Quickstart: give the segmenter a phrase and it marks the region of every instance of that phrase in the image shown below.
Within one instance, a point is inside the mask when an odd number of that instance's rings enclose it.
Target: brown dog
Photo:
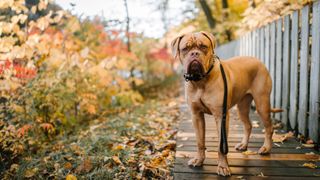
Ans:
[[[258,59],[251,57],[235,57],[225,61],[219,61],[216,57],[214,52],[215,44],[215,39],[212,34],[205,32],[199,32],[183,35],[178,37],[171,43],[173,56],[181,61],[185,73],[192,79],[185,83],[186,95],[186,99],[192,114],[192,119],[196,136],[198,149],[197,156],[190,160],[187,164],[195,166],[201,166],[205,159],[205,126],[204,113],[214,115],[218,129],[218,135],[220,140],[221,121],[224,92],[224,83],[219,66],[221,62],[224,69],[226,77],[228,89],[227,95],[227,108],[229,109],[235,105],[237,105],[241,121],[244,123],[244,136],[242,141],[234,147],[238,150],[247,150],[248,142],[252,127],[251,123],[249,119],[250,103],[254,100],[258,113],[261,118],[265,128],[265,138],[263,146],[259,149],[258,154],[264,154],[269,153],[272,147],[272,138],[273,130],[270,118],[270,95],[272,87],[272,82],[269,74],[265,66]],[[217,174],[227,176],[231,175],[226,155],[222,153],[219,146],[218,159],[218,163]],[[229,116],[227,113],[226,124],[228,133]]]

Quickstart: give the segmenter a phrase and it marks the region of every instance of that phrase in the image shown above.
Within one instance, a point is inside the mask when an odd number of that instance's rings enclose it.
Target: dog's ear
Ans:
[[[180,54],[179,45],[181,41],[181,39],[185,36],[183,35],[176,37],[171,43],[171,48],[172,54],[175,59],[179,59],[181,63]]]
[[[214,52],[214,50],[216,46],[216,38],[214,37],[212,33],[206,32],[204,31],[199,32],[201,33],[209,39],[211,43],[213,52]]]

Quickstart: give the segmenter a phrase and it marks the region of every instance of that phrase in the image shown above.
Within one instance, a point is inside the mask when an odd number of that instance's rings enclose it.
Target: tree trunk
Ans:
[[[126,13],[126,29],[127,45],[127,49],[130,53],[131,52],[130,43],[130,32],[129,34],[130,30],[130,20],[129,16],[128,7],[127,0],[124,0],[124,4]]]
[[[216,24],[216,20],[213,18],[211,10],[206,0],[199,0],[201,6],[206,16],[207,20],[208,23],[211,30],[213,30],[214,29]]]
[[[254,0],[248,0],[249,2],[249,7],[250,5],[253,9],[256,8],[256,5]]]
[[[223,19],[224,21],[227,20],[229,15],[228,10],[228,4],[227,0],[222,0],[222,4],[223,12],[222,10],[223,15]],[[231,29],[226,28],[225,33],[229,42],[230,41],[232,40],[232,34],[230,30]]]

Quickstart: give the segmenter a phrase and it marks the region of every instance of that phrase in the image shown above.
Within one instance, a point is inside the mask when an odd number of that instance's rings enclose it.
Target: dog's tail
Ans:
[[[273,113],[279,113],[285,111],[283,109],[279,108],[271,108],[270,112]]]

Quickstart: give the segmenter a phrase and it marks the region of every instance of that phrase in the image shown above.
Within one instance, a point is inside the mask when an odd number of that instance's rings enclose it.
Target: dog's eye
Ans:
[[[207,50],[208,48],[208,46],[204,45],[200,45],[200,49],[203,50]]]
[[[181,51],[186,52],[188,49],[188,47],[185,47],[181,49],[183,50]]]

